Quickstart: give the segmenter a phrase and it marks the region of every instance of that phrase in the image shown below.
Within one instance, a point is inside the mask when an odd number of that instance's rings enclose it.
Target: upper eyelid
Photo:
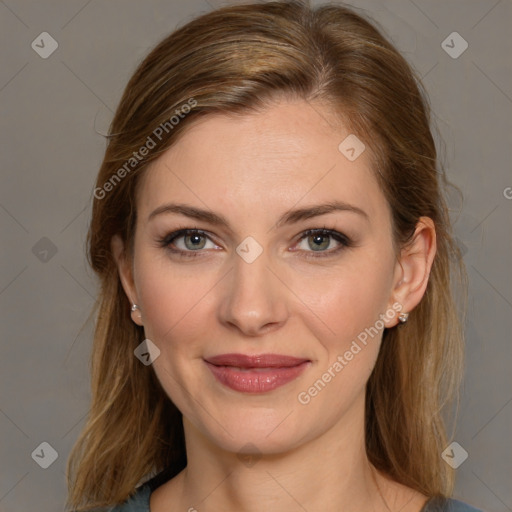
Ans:
[[[209,239],[216,244],[214,237],[212,237],[212,234],[205,230],[197,228],[183,228],[174,231],[165,236],[163,240],[169,240],[169,242],[191,234],[197,233]]]

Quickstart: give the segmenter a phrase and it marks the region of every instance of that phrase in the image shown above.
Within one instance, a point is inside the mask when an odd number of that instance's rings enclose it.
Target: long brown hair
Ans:
[[[349,7],[338,5],[310,6],[304,1],[283,1],[229,6],[198,17],[172,33],[152,50],[129,80],[110,127],[105,155],[97,179],[88,239],[88,259],[101,282],[92,355],[92,401],[87,422],[68,459],[69,506],[78,511],[120,503],[132,495],[137,485],[168,467],[172,476],[187,466],[181,415],[160,385],[151,366],[143,366],[132,353],[144,338],[144,330],[130,320],[130,305],[120,282],[110,245],[114,234],[120,234],[131,254],[136,214],[135,195],[139,178],[150,163],[177,141],[181,132],[200,117],[213,113],[246,113],[262,109],[278,96],[302,99],[332,110],[368,147],[374,171],[392,211],[393,241],[397,249],[408,242],[421,215],[432,218],[436,227],[437,251],[424,297],[403,326],[385,330],[379,356],[367,386],[365,419],[367,456],[374,465],[395,480],[428,496],[452,494],[453,472],[440,457],[447,442],[441,410],[458,390],[461,370],[466,273],[457,245],[453,241],[445,195],[446,186],[451,186],[438,159],[430,125],[430,107],[424,88],[410,65],[372,23]],[[462,284],[460,302],[455,284]]]

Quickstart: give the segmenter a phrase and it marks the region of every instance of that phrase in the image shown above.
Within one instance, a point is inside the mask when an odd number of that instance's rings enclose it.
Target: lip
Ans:
[[[217,380],[224,385],[236,391],[248,393],[262,393],[271,391],[297,378],[312,362],[307,359],[275,354],[248,355],[242,354],[223,354],[204,359],[205,363]]]

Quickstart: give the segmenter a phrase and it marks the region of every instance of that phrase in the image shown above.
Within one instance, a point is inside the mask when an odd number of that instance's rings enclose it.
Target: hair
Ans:
[[[111,246],[111,238],[118,233],[125,243],[126,255],[131,259],[136,218],[136,186],[148,165],[178,140],[199,119],[212,114],[243,115],[264,110],[279,98],[305,100],[335,114],[367,147],[373,171],[391,210],[393,246],[398,250],[408,245],[421,215],[434,220],[437,248],[425,294],[404,325],[384,330],[380,353],[366,387],[365,433],[367,458],[375,467],[393,479],[428,496],[451,496],[454,483],[453,470],[440,458],[448,440],[443,414],[458,392],[461,377],[467,277],[462,257],[452,234],[445,190],[451,185],[439,161],[432,133],[429,100],[418,75],[374,23],[347,6],[327,4],[314,8],[299,0],[245,4],[225,7],[197,17],[163,39],[139,65],[127,85],[110,126],[104,158],[97,178],[87,242],[89,263],[100,278],[101,288],[93,313],[97,314],[91,360],[91,404],[87,422],[72,450],[67,464],[69,493],[67,504],[78,511],[120,503],[132,496],[138,485],[167,468],[173,477],[187,465],[181,413],[166,395],[151,366],[140,365],[132,353],[144,337],[144,329],[131,321],[130,304],[121,285]],[[462,285],[460,302],[456,294],[457,284]],[[144,146],[153,148],[134,156]]]

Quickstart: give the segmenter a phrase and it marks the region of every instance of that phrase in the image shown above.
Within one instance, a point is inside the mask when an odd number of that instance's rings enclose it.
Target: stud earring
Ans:
[[[407,322],[409,315],[409,313],[401,313],[400,315],[399,313],[398,320],[402,323],[403,323]]]
[[[134,312],[138,309],[140,309],[138,305],[137,304],[133,304],[131,308],[131,311]]]

